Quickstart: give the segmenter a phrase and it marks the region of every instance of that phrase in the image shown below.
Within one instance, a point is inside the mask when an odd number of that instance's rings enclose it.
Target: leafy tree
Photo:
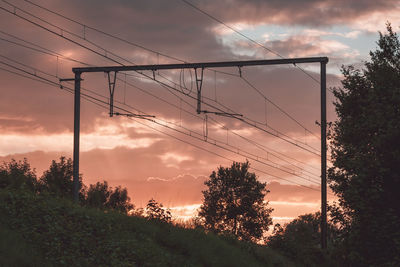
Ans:
[[[30,165],[25,157],[23,161],[17,161],[14,159],[7,163],[5,161],[0,167],[0,188],[7,188],[5,187],[16,189],[27,189],[31,191],[36,191],[37,181],[35,171],[31,169]]]
[[[268,230],[272,222],[270,215],[272,209],[268,207],[268,202],[265,201],[265,195],[269,192],[266,188],[266,183],[259,182],[255,174],[248,171],[249,167],[249,162],[241,163],[234,162],[230,168],[219,167],[217,172],[213,171],[209,180],[205,181],[205,185],[209,188],[203,192],[204,200],[199,212],[199,216],[203,221],[204,228],[219,233],[224,233],[233,235],[243,240],[256,241],[262,239],[264,232]]]
[[[162,204],[157,202],[153,198],[149,200],[145,210],[147,219],[157,220],[165,222],[170,223],[172,218],[170,210],[164,208]]]
[[[135,207],[130,203],[130,199],[126,188],[116,187],[113,191],[112,187],[109,187],[107,181],[105,181],[102,183],[98,182],[95,184],[90,185],[86,193],[85,203],[90,206],[103,209],[105,208],[110,209],[116,210],[121,212],[126,213]]]
[[[131,203],[130,205],[130,199],[126,188],[121,188],[121,186],[117,186],[113,191],[112,190],[108,201],[108,207],[112,209],[120,211],[126,213],[134,207]]]
[[[108,187],[108,183],[105,181],[102,183],[98,182],[95,184],[91,184],[86,192],[86,196],[85,203],[89,206],[99,208],[105,208],[109,199],[111,192],[111,188]]]
[[[339,197],[339,204],[331,207],[332,217],[341,228],[341,237],[342,241],[338,255],[342,256],[343,264],[362,266],[400,266],[400,196],[399,192],[400,184],[399,166],[400,152],[399,140],[400,136],[400,44],[398,36],[387,23],[387,34],[380,33],[377,50],[370,53],[371,61],[365,63],[365,69],[360,70],[351,66],[342,68],[343,76],[342,87],[335,89],[334,94],[337,99],[335,103],[338,120],[333,124],[331,140],[332,157],[333,167],[329,169],[328,175],[332,190]]]
[[[323,253],[320,248],[320,243],[321,233],[320,229],[321,215],[319,211],[315,213],[302,215],[290,222],[284,225],[283,227],[279,224],[275,224],[273,233],[268,238],[267,242],[268,246],[279,251],[297,263],[307,266],[317,265],[321,266],[322,265],[326,266],[328,259]],[[336,229],[330,222],[328,225],[328,230],[329,240],[334,240],[337,233]]]
[[[40,182],[41,190],[60,197],[71,198],[73,197],[73,163],[70,158],[66,159],[63,155],[58,163],[54,160],[53,160],[48,170],[45,171],[39,181]],[[83,189],[82,188],[82,178],[80,175],[79,180],[79,188]],[[83,190],[80,190],[80,198],[83,199]]]

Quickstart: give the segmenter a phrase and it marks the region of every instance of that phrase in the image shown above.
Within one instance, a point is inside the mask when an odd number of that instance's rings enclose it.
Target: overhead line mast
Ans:
[[[234,61],[193,63],[145,65],[123,66],[87,67],[80,67],[71,69],[75,75],[74,122],[74,151],[73,155],[74,159],[73,171],[74,189],[74,197],[76,201],[78,200],[79,178],[79,144],[80,112],[80,93],[81,77],[82,73],[104,72],[108,74],[114,71],[114,79],[109,79],[110,93],[110,116],[124,114],[117,114],[113,112],[113,103],[112,99],[115,83],[115,77],[118,72],[127,71],[152,71],[172,69],[194,69],[196,73],[197,69],[203,70],[207,68],[236,67],[240,69],[245,66],[276,65],[310,63],[320,63],[321,108],[321,247],[326,250],[327,244],[327,193],[326,170],[327,166],[326,153],[326,95],[326,65],[328,62],[328,57],[309,57],[307,58],[291,58],[264,60]],[[197,97],[197,113],[205,112],[206,113],[210,111],[202,111],[200,106],[201,102],[201,87],[203,76],[199,75],[196,79],[197,88],[198,92]]]

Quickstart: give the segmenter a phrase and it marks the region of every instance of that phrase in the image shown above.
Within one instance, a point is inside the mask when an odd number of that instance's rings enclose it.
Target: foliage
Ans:
[[[333,167],[329,169],[328,174],[332,189],[339,199],[339,204],[330,208],[334,220],[341,228],[341,243],[336,254],[342,259],[344,265],[373,266],[400,266],[400,195],[397,191],[400,187],[399,165],[400,153],[399,139],[400,131],[400,43],[397,35],[388,23],[386,34],[380,33],[377,50],[369,53],[372,61],[365,63],[365,70],[359,70],[351,66],[342,68],[344,79],[342,83],[343,88],[335,89],[334,94],[337,99],[335,103],[338,120],[334,123],[331,143]]]
[[[0,167],[0,188],[19,189],[25,189],[42,194],[48,194],[63,198],[72,198],[73,190],[73,166],[71,158],[60,157],[59,163],[53,160],[48,170],[45,171],[38,181],[34,170],[32,170],[26,158],[22,161],[17,161],[13,159],[9,163],[4,162]],[[106,181],[102,183],[98,182],[94,185],[90,185],[88,190],[82,182],[82,178],[80,175],[79,180],[79,185],[81,189],[79,193],[81,204],[102,209],[110,209],[125,213],[135,208],[130,202],[127,189],[120,186],[113,188],[109,187]]]
[[[116,187],[113,191],[112,187],[109,187],[107,181],[103,181],[103,183],[98,182],[95,184],[90,185],[86,193],[85,204],[92,207],[103,209],[111,209],[125,213],[131,210],[134,207],[130,202],[126,188]]]
[[[21,235],[21,234],[14,230],[12,230],[4,224],[0,222],[0,266],[16,266],[20,267],[41,266],[48,266],[49,264],[43,258],[43,257],[39,251],[25,240]]]
[[[105,181],[102,183],[98,182],[95,184],[91,184],[86,192],[85,204],[92,207],[99,208],[104,208],[106,207],[109,200],[112,189],[108,187],[108,183]]]
[[[35,265],[37,261],[32,261],[32,265],[39,266],[291,266],[290,262],[272,250],[262,246],[219,237],[211,233],[205,233],[201,230],[183,229],[170,224],[160,223],[142,218],[129,216],[113,211],[105,213],[97,209],[82,207],[68,199],[57,198],[47,194],[35,194],[28,191],[18,190],[0,189],[0,218],[3,225],[13,233],[18,232],[22,238],[21,243],[25,243],[28,248],[34,248],[39,256],[39,264]],[[25,262],[17,259],[9,258],[6,262]],[[0,231],[0,241],[4,238],[3,231]],[[9,247],[5,247],[5,253],[9,252]],[[8,257],[15,257],[11,252]]]
[[[40,190],[60,197],[71,198],[73,197],[73,163],[70,158],[66,159],[63,155],[58,163],[54,160],[53,160],[48,170],[45,171],[39,181],[40,186]],[[80,175],[79,180],[79,188],[82,189],[82,177]],[[83,199],[83,193],[81,189],[80,198]]]
[[[329,261],[327,255],[323,253],[320,247],[320,240],[321,236],[320,227],[321,217],[320,212],[309,214],[302,215],[290,222],[284,225],[283,227],[279,224],[275,224],[273,234],[268,237],[268,246],[279,251],[298,264],[306,266],[322,266],[332,265]],[[332,224],[328,224],[328,230],[329,240],[335,240],[336,230]]]
[[[128,197],[128,193],[126,188],[121,188],[121,186],[117,186],[119,187],[115,187],[111,194],[107,204],[108,204],[108,207],[114,210],[119,211],[126,213],[130,210],[134,208],[134,207],[130,202],[130,198]]]
[[[0,188],[5,188],[7,187],[16,189],[19,188],[24,188],[33,191],[36,189],[37,181],[36,175],[34,170],[32,170],[26,158],[22,161],[17,161],[13,159],[9,163],[4,162],[0,167]]]
[[[248,171],[249,167],[249,162],[241,163],[234,162],[230,168],[219,167],[217,172],[213,171],[209,180],[205,181],[205,185],[209,188],[203,192],[204,202],[200,208],[199,215],[203,220],[204,228],[219,233],[231,234],[242,240],[257,241],[263,237],[263,233],[267,231],[272,222],[270,215],[272,209],[267,207],[269,203],[265,201],[265,195],[269,192],[266,188],[266,183],[259,182],[255,174]]]
[[[164,208],[162,204],[157,202],[152,198],[148,202],[146,206],[145,213],[146,211],[146,216],[148,219],[157,220],[164,222],[170,223],[172,218],[170,210]]]

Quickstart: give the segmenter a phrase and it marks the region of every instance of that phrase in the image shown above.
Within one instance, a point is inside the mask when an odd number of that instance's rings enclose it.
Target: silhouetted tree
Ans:
[[[151,219],[158,220],[164,222],[170,223],[172,218],[170,210],[164,208],[162,204],[157,202],[153,198],[148,201],[145,211],[147,219]]]
[[[332,190],[339,197],[339,205],[331,207],[332,217],[340,225],[342,242],[337,256],[342,256],[343,264],[362,266],[400,266],[400,260],[400,176],[399,172],[400,152],[400,43],[397,35],[388,23],[386,34],[380,33],[377,50],[370,53],[371,61],[365,63],[365,69],[360,70],[351,66],[342,68],[344,79],[342,83],[343,88],[335,89],[334,94],[337,100],[335,104],[338,120],[333,124],[331,143],[333,167],[329,169],[328,175]]]
[[[111,192],[108,203],[108,207],[112,209],[120,211],[126,213],[134,207],[131,203],[130,205],[130,199],[126,188],[121,188],[121,186],[118,186]]]
[[[58,163],[54,160],[53,160],[48,170],[45,171],[39,181],[40,182],[41,190],[60,197],[71,198],[73,197],[73,164],[70,158],[66,159],[63,155]],[[82,188],[82,178],[80,175],[79,180],[79,188]],[[83,199],[83,193],[80,189],[80,198]]]
[[[321,217],[320,212],[309,214],[302,215],[290,222],[284,225],[283,227],[279,224],[275,224],[273,233],[267,238],[267,245],[272,248],[277,250],[297,263],[306,266],[310,266],[314,265],[325,266],[324,261],[328,260],[324,255],[320,248],[320,240],[321,236],[320,225]],[[328,230],[329,240],[335,240],[337,232],[336,228],[330,223],[328,223]]]
[[[259,182],[255,174],[248,171],[249,167],[249,162],[239,163],[234,162],[230,168],[219,167],[217,172],[213,171],[209,180],[205,181],[205,185],[209,188],[203,192],[204,200],[199,212],[199,217],[202,218],[204,228],[219,233],[224,233],[231,234],[243,240],[258,241],[263,237],[263,233],[268,230],[272,222],[270,215],[272,209],[268,207],[268,202],[264,200],[266,195],[269,191],[266,188],[266,183]]]
[[[126,188],[122,188],[119,186],[114,189],[110,188],[106,180],[102,183],[98,182],[95,184],[90,185],[86,193],[86,198],[85,203],[90,206],[102,209],[111,209],[126,213],[135,207],[130,203],[130,199]]]
[[[87,190],[86,193],[86,197],[85,204],[92,207],[101,208],[105,208],[109,199],[111,193],[111,189],[108,187],[108,183],[105,181],[102,183],[98,182],[95,184],[91,184]]]
[[[31,169],[30,165],[25,157],[23,161],[17,161],[13,159],[9,163],[4,162],[0,167],[0,188],[26,189],[32,191],[36,191],[37,181],[35,171]]]

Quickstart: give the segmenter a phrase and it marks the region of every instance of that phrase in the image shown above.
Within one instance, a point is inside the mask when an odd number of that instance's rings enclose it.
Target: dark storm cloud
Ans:
[[[266,1],[260,0],[237,0],[215,1],[193,1],[197,5],[218,17],[228,22],[232,23],[242,21],[250,23],[281,24],[286,24],[291,25],[298,24],[310,26],[320,26],[331,25],[335,23],[342,24],[353,22],[362,17],[374,12],[382,12],[389,11],[398,7],[398,1],[392,0],[382,1],[366,0],[358,1],[336,0],[287,0],[283,1],[279,0],[270,0]]]

